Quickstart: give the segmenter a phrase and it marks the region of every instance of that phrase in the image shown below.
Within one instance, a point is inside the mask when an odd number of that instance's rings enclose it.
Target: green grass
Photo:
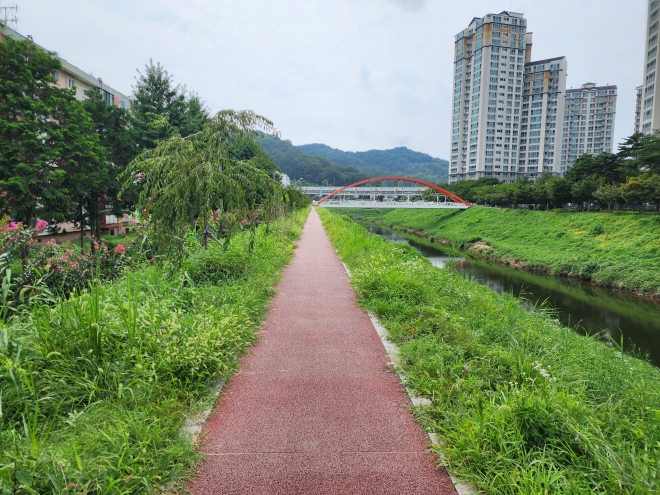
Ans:
[[[476,206],[466,210],[350,210],[345,212],[351,217],[380,222],[395,228],[413,228],[435,238],[448,240],[456,246],[488,259],[511,264],[524,269],[542,271],[558,275],[579,277],[597,283],[644,293],[660,297],[660,216],[629,213],[614,214],[531,211],[527,210],[497,209]],[[477,240],[489,245],[490,249],[470,247]]]
[[[646,362],[606,346],[594,338],[584,337],[539,313],[526,311],[512,296],[501,296],[451,271],[435,268],[410,246],[391,243],[369,232],[349,219],[319,208],[319,212],[337,252],[353,273],[351,280],[364,307],[377,315],[401,350],[403,371],[408,385],[418,394],[431,398],[432,406],[418,409],[419,420],[446,443],[442,449],[456,474],[488,494],[648,494],[660,492],[660,371]]]
[[[32,309],[0,325],[0,494],[30,493],[113,494],[159,493],[182,486],[199,455],[191,440],[178,434],[186,415],[212,400],[209,385],[220,378],[228,378],[237,367],[237,356],[253,342],[282,268],[292,257],[293,242],[300,234],[308,209],[258,229],[253,251],[249,251],[250,234],[238,235],[226,251],[214,244],[197,255],[193,245],[182,269],[165,266],[144,266],[108,285],[95,284],[85,292]]]

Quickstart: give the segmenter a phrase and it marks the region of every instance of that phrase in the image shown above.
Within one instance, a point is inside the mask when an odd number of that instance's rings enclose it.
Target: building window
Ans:
[[[54,71],[53,74],[53,76],[56,82],[59,82],[60,78],[60,74],[59,71]]]
[[[75,88],[75,83],[74,79],[70,78],[68,78],[68,83],[67,81],[68,88]]]

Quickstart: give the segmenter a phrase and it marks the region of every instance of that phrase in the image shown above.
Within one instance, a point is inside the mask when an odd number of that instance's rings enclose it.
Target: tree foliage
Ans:
[[[99,143],[99,137],[94,129],[92,120],[79,101],[75,100],[73,91],[56,87],[53,72],[60,68],[60,60],[28,40],[18,41],[6,37],[0,46],[0,211],[4,214],[11,213],[27,224],[37,216],[53,221],[72,220],[86,192],[101,180],[100,165],[104,161],[105,150]]]
[[[144,72],[137,71],[136,82],[133,88],[131,109],[138,139],[138,144],[141,150],[152,149],[157,146],[159,141],[169,138],[175,134],[185,137],[191,134],[201,131],[204,125],[209,119],[209,111],[205,106],[204,101],[195,93],[188,94],[185,86],[175,85],[172,77],[159,62],[155,64],[151,59],[149,64],[145,65]],[[156,125],[157,121],[162,118],[169,122],[169,126]]]
[[[254,210],[259,206],[267,208],[278,190],[278,183],[269,175],[274,166],[265,153],[250,153],[248,149],[255,149],[254,144],[261,132],[275,132],[271,121],[250,111],[225,110],[218,113],[205,124],[200,132],[185,137],[170,127],[172,137],[159,143],[154,149],[143,152],[130,164],[124,177],[126,187],[130,187],[136,182],[140,184],[139,206],[150,220],[155,242],[161,252],[181,253],[184,237],[197,221],[204,222],[204,227],[216,215],[237,210]],[[169,127],[164,120],[159,125]]]
[[[389,175],[394,175],[415,178],[435,183],[447,182],[448,174],[448,162],[431,156],[427,154],[411,150],[405,147],[399,147],[387,150],[372,150],[361,152],[348,152],[333,148],[323,144],[309,144],[298,146],[299,150],[322,156],[340,165],[353,167],[369,177],[375,177]]]
[[[302,151],[287,140],[280,139],[275,136],[264,136],[264,139],[260,140],[260,144],[280,169],[294,181],[304,178],[304,184],[317,185],[330,185],[341,186],[361,180],[369,177],[355,168],[336,164],[324,157]]]
[[[615,207],[636,208],[648,208],[653,207],[660,212],[660,133],[645,135],[638,133],[632,135],[621,144],[618,153],[604,153],[597,155],[586,154],[577,159],[563,177],[556,177],[549,173],[544,173],[532,184],[525,176],[512,184],[500,183],[495,177],[485,177],[475,181],[462,181],[446,187],[470,202],[500,206],[530,205],[554,208],[569,205],[580,208],[592,209],[597,207],[606,208],[610,211]]]

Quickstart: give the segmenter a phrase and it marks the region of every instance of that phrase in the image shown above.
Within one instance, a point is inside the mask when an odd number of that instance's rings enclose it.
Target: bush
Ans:
[[[183,265],[183,269],[195,283],[218,283],[222,281],[239,278],[245,274],[251,260],[250,253],[236,249],[232,246],[226,251],[216,244],[212,243],[207,250],[201,250],[198,254],[191,256],[184,261]]]

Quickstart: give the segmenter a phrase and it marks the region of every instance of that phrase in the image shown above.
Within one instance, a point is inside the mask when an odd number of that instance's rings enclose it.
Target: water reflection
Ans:
[[[647,355],[653,364],[660,367],[660,303],[640,299],[618,291],[598,287],[579,281],[523,272],[473,258],[417,236],[397,232],[380,226],[365,224],[368,230],[393,242],[410,244],[431,261],[434,266],[443,267],[450,258],[458,271],[475,282],[501,294],[508,293],[523,299],[523,303],[529,310],[542,303],[555,310],[556,316],[562,324],[573,327],[582,332],[592,334],[600,333],[605,341],[619,343],[623,334],[624,349]]]

